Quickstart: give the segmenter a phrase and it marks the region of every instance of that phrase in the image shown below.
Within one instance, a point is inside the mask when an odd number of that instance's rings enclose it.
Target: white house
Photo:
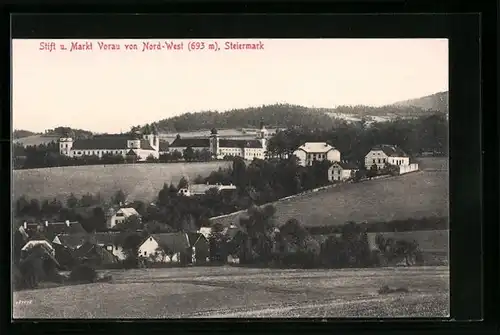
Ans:
[[[306,142],[294,151],[294,155],[299,159],[299,164],[303,166],[311,166],[314,161],[320,161],[327,160],[331,162],[337,162],[341,160],[341,152],[332,146],[325,142]]]
[[[345,161],[340,162],[334,162],[332,166],[328,170],[328,179],[330,182],[337,181],[344,181],[353,177],[354,177],[355,172],[359,170],[355,164]]]
[[[405,166],[410,164],[409,160],[409,156],[402,150],[398,147],[394,145],[387,145],[383,144],[374,147],[369,151],[365,157],[365,165],[366,169],[370,169],[375,164],[379,169],[385,167],[386,163],[397,166]]]
[[[109,218],[108,224],[108,228],[112,228],[117,224],[122,223],[127,219],[134,215],[138,217],[140,220],[140,216],[138,212],[133,208],[121,208],[113,215]]]
[[[138,256],[141,258],[146,258],[159,263],[180,263],[182,254],[186,252],[190,246],[188,237],[186,233],[164,233],[162,234],[152,234],[138,247]]]
[[[187,196],[204,195],[208,190],[212,189],[216,189],[218,192],[229,191],[234,191],[237,189],[235,185],[227,185],[217,184],[213,185],[209,184],[190,184],[187,188],[183,188],[178,191],[178,194],[181,195]]]

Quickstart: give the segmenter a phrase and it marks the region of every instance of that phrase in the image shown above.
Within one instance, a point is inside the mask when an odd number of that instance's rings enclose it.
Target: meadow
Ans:
[[[348,221],[363,222],[380,222],[412,218],[437,217],[448,217],[448,176],[445,159],[427,158],[420,160],[423,171],[377,180],[369,180],[358,183],[346,184],[281,200],[274,203],[276,210],[276,219],[279,224],[284,224],[289,218],[296,218],[306,226],[317,226],[340,225]],[[240,212],[213,220],[224,225],[237,221],[241,214]]]
[[[105,272],[112,274],[114,281],[110,283],[99,283],[14,292],[13,301],[13,318],[185,318],[292,317],[443,317],[449,316],[449,271],[447,267],[428,267],[316,270],[299,270],[253,269],[225,266],[221,267],[202,267],[159,269],[114,270]],[[377,290],[385,285],[394,288],[403,287],[408,289],[408,293],[379,295]]]
[[[14,144],[20,144],[24,146],[37,146],[43,144],[47,144],[54,141],[56,142],[59,140],[59,136],[43,135],[42,135],[36,134],[38,135],[33,135],[12,140]]]
[[[134,164],[105,165],[59,167],[38,169],[18,170],[13,170],[13,195],[15,200],[23,194],[30,198],[44,199],[49,198],[57,198],[63,200],[71,193],[80,196],[88,193],[95,194],[99,192],[104,199],[111,197],[117,190],[123,190],[128,196],[130,200],[152,201],[158,194],[164,183],[172,183],[176,185],[183,176],[192,179],[199,175],[204,177],[220,167],[225,168],[231,166],[231,162],[224,161],[198,163]]]

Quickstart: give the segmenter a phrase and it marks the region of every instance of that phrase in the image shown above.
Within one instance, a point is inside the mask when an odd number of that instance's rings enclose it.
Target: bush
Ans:
[[[69,278],[72,281],[82,281],[92,283],[96,281],[97,279],[97,273],[95,269],[87,265],[80,265],[76,267],[71,271]]]

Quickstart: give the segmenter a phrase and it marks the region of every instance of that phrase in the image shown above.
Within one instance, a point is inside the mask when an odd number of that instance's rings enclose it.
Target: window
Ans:
[[[375,164],[376,163],[376,159],[373,159],[373,163]]]
[[[144,251],[143,255],[146,256],[147,255],[147,251]]]
[[[153,240],[151,236],[149,240],[152,241]]]
[[[381,159],[379,157],[378,162],[379,163],[381,163]]]
[[[109,251],[113,251],[113,246],[111,245],[109,246],[107,246],[107,250]]]

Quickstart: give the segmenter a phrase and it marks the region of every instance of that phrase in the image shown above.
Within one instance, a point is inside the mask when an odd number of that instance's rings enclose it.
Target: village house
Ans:
[[[155,158],[159,158],[160,147],[160,143],[158,135],[155,129],[151,132],[146,133],[118,134],[95,135],[91,139],[78,139],[74,140],[69,137],[64,137],[59,139],[59,146],[60,154],[70,157],[78,157],[94,155],[101,158],[107,154],[120,155],[128,159],[132,159],[138,161],[144,161],[150,156]]]
[[[328,179],[330,182],[339,181],[345,181],[354,177],[355,173],[359,170],[355,164],[350,162],[344,161],[339,162],[334,162],[328,170]]]
[[[209,249],[208,242],[204,235],[199,233],[182,233],[172,233],[152,234],[138,247],[138,256],[143,259],[156,263],[175,263],[190,264],[207,262],[209,257]]]
[[[35,235],[39,236],[43,236],[50,240],[59,234],[72,234],[85,233],[85,230],[82,225],[78,222],[70,222],[68,219],[64,222],[52,222],[46,221],[42,223],[32,223],[24,222],[23,227],[24,231],[31,237]]]
[[[206,183],[208,184],[189,184],[187,188],[181,188],[178,192],[179,195],[189,196],[204,195],[208,190],[213,189],[217,190],[217,192],[222,192],[233,191],[237,190],[236,186],[231,184],[230,185],[226,185],[218,184],[213,185]]]
[[[300,165],[305,166],[310,166],[316,161],[320,161],[327,160],[331,162],[337,162],[341,160],[341,152],[329,144],[325,142],[306,142],[297,149],[293,153],[298,159]]]
[[[97,232],[99,233],[87,234],[63,234],[56,236],[52,242],[56,248],[56,253],[64,254],[69,252],[72,253],[87,243],[94,244],[105,249],[121,261],[126,259],[126,254],[123,248],[123,245],[128,233],[124,232]]]
[[[112,228],[116,226],[117,224],[124,223],[125,221],[133,216],[136,216],[140,221],[141,217],[140,215],[134,208],[128,207],[130,208],[122,208],[118,210],[113,214],[109,217],[107,224],[107,228]]]
[[[22,254],[25,254],[29,252],[33,247],[37,246],[41,246],[47,250],[52,256],[55,256],[55,250],[51,244],[46,240],[30,240],[23,246],[21,250]]]
[[[402,150],[398,147],[394,145],[390,145],[382,144],[374,147],[366,154],[365,159],[365,167],[368,171],[373,165],[376,165],[378,169],[384,168],[386,164],[396,165],[394,166],[409,165],[410,163],[409,156]]]
[[[189,147],[196,151],[200,151],[205,149],[209,151],[214,158],[218,159],[222,159],[227,156],[240,157],[246,160],[252,160],[255,158],[264,159],[266,154],[268,133],[263,123],[262,123],[255,139],[237,139],[221,138],[216,129],[212,129],[209,138],[181,138],[179,135],[169,146],[169,152],[177,151],[181,153],[187,148]]]
[[[92,241],[87,241],[77,249],[75,251],[73,254],[80,264],[84,264],[89,265],[95,267],[104,267],[111,264],[115,264],[120,260],[113,253],[101,246],[91,242]]]

